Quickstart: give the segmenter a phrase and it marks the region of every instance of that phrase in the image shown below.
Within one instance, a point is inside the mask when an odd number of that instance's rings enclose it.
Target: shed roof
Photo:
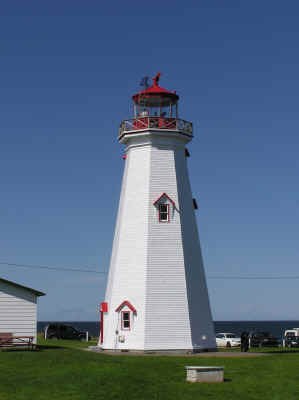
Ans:
[[[2,282],[7,283],[15,287],[22,288],[29,291],[33,293],[37,296],[42,296],[47,295],[44,293],[31,288],[27,287],[23,285],[18,284],[18,283],[1,278],[0,277],[0,282]]]

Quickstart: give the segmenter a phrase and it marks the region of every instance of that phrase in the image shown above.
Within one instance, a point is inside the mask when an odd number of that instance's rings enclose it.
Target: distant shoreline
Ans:
[[[284,330],[295,327],[299,327],[299,320],[225,320],[221,321],[214,321],[215,331],[216,333],[225,332],[229,332],[239,334],[244,331],[252,331],[254,330],[270,332],[273,335],[278,338],[282,337]],[[42,332],[46,325],[50,323],[63,323],[71,325],[76,328],[84,331],[88,331],[90,335],[95,337],[99,336],[100,325],[99,321],[79,321],[54,320],[50,321],[37,321],[37,328],[38,332]]]

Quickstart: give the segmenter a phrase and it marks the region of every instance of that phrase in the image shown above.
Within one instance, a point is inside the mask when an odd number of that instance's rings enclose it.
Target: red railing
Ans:
[[[119,137],[121,137],[127,133],[132,133],[133,131],[137,131],[150,129],[157,130],[155,129],[161,130],[159,129],[175,131],[192,137],[193,128],[192,127],[192,123],[184,120],[174,118],[154,117],[140,117],[135,119],[125,120],[121,123],[119,133]]]

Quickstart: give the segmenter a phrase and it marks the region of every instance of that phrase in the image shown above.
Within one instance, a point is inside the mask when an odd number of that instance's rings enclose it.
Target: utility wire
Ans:
[[[60,271],[81,272],[86,273],[103,274],[107,274],[107,271],[101,271],[85,269],[75,268],[63,268],[51,266],[41,265],[21,264],[2,262],[0,262],[0,265],[5,265],[13,267],[21,267],[39,269],[43,269]],[[211,280],[217,280],[215,279],[224,280],[291,280],[298,280],[299,276],[208,276],[207,278]],[[87,266],[88,268],[91,266]]]
[[[299,279],[299,276],[275,276],[277,277],[269,276],[259,276],[261,277],[255,276],[248,277],[234,276],[211,276],[206,278],[210,279],[214,279],[231,280],[291,280],[289,279],[294,280]]]
[[[18,264],[12,263],[0,262],[0,265],[5,265],[13,267],[21,267],[39,269],[43,269],[52,270],[63,271],[82,272],[88,273],[103,274],[107,274],[107,271],[103,271],[89,270],[85,269],[85,270],[77,268],[63,268],[51,266],[39,265]]]

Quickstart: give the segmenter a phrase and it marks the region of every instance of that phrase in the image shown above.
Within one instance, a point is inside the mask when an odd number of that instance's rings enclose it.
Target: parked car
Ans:
[[[216,343],[218,347],[229,347],[227,348],[233,347],[240,346],[241,342],[241,341],[240,337],[239,337],[233,333],[219,333],[217,334],[216,335]]]
[[[290,335],[283,338],[283,343],[284,347],[290,348],[295,347],[299,347],[299,336],[290,336]]]
[[[54,323],[56,324],[50,324],[45,327],[44,334],[45,339],[64,339],[79,340],[83,341],[84,340],[88,340],[88,336],[87,332],[80,331],[69,325]]]
[[[259,332],[255,331],[249,333],[249,347],[255,347],[274,346],[279,346],[279,340],[270,333],[268,332]]]
[[[298,347],[296,346],[296,342],[298,342],[299,338],[299,328],[292,328],[294,329],[289,329],[285,331],[283,336],[282,343],[283,347]]]

